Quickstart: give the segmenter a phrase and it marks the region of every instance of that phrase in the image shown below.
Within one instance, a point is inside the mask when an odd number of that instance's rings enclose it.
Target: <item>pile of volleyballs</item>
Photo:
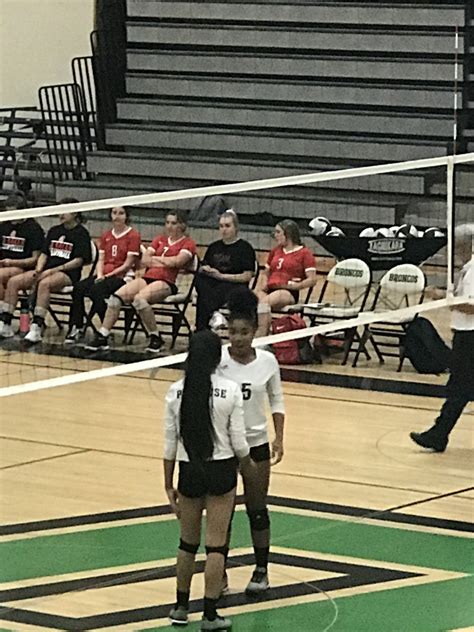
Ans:
[[[418,230],[414,225],[408,224],[397,226],[376,228],[372,227],[368,227],[364,229],[359,233],[359,237],[374,238],[418,238],[425,237],[429,238],[436,237],[443,237],[444,233],[439,228],[433,227],[429,228],[424,231]],[[345,233],[339,227],[332,225],[330,221],[324,217],[316,217],[310,221],[309,226],[315,236],[340,237],[344,237]]]
[[[385,227],[377,228],[369,227],[362,230],[359,234],[360,237],[373,238],[420,238],[424,237],[428,238],[437,237],[443,237],[444,235],[440,229],[436,227],[429,228],[424,231],[418,230],[414,225],[408,224],[403,224],[399,226]]]

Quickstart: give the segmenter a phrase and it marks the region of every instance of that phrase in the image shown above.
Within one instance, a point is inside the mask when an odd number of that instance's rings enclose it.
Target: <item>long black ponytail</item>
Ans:
[[[218,335],[207,330],[195,334],[191,339],[188,356],[186,363],[185,376],[180,411],[180,434],[190,461],[201,463],[211,458],[213,453],[215,436],[212,418],[212,386],[211,377],[221,360],[221,341]]]

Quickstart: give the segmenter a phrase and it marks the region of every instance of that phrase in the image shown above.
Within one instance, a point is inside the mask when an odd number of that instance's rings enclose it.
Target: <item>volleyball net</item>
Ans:
[[[26,220],[36,220],[45,232],[62,222],[65,214],[81,213],[94,246],[81,278],[97,274],[95,254],[102,234],[111,228],[111,208],[125,207],[131,211],[130,225],[141,234],[142,251],[163,231],[166,214],[176,209],[189,212],[188,236],[197,244],[197,255],[202,256],[210,243],[219,239],[218,224],[219,212],[232,207],[240,218],[240,236],[253,246],[262,265],[273,246],[273,226],[285,218],[297,222],[304,242],[317,256],[318,280],[312,292],[300,291],[296,305],[285,308],[299,314],[308,327],[256,339],[255,346],[272,345],[290,340],[309,339],[313,345],[330,340],[334,349],[347,346],[347,331],[352,335],[349,364],[358,352],[360,365],[380,362],[379,356],[368,351],[373,340],[369,330],[379,323],[393,323],[395,328],[422,313],[442,327],[448,328],[449,310],[454,304],[466,301],[453,295],[456,272],[466,247],[457,240],[458,227],[474,222],[473,189],[474,153],[308,174],[287,174],[269,179],[175,190],[24,209],[9,208],[0,213],[0,231],[3,239],[0,270],[2,310],[7,311],[8,286],[15,277],[7,272],[15,265],[15,253],[21,246]],[[147,332],[133,305],[125,304],[111,332],[110,349],[104,350],[87,349],[102,324],[98,314],[90,315],[90,299],[85,298],[85,330],[81,339],[65,345],[70,324],[71,286],[51,290],[41,339],[33,343],[27,340],[38,298],[37,282],[20,284],[7,336],[0,337],[0,396],[4,397],[38,390],[124,375],[156,375],[160,368],[179,368],[185,359],[189,332],[195,328],[195,269],[188,269],[177,277],[178,292],[184,303],[160,302],[155,305],[156,319],[167,347],[159,357],[151,357],[145,352]],[[412,268],[399,269],[398,277],[407,292],[391,294],[387,289],[387,273],[397,265],[414,266],[421,271],[416,292],[408,292]],[[350,262],[339,276],[330,272],[338,261]],[[350,275],[365,279],[359,283],[341,283],[341,278]],[[143,276],[143,267],[136,263],[135,277]],[[60,238],[55,255],[62,256]]]

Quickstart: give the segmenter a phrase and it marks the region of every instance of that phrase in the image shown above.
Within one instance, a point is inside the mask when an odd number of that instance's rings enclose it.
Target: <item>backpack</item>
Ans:
[[[314,352],[309,342],[309,338],[301,338],[299,339],[292,339],[282,342],[274,343],[272,347],[279,364],[303,364],[312,362],[314,358]],[[306,324],[302,318],[296,314],[287,314],[289,315],[273,320],[272,325],[272,332],[275,334],[297,330],[306,328]]]
[[[445,371],[450,365],[451,350],[445,343],[438,333],[435,327],[428,319],[421,317],[417,317],[408,326],[405,338],[405,356],[409,359],[413,366],[419,373],[428,374],[437,374]]]
[[[198,222],[208,226],[215,228],[222,213],[230,207],[222,196],[207,196],[200,198],[190,211],[188,218],[188,222]]]

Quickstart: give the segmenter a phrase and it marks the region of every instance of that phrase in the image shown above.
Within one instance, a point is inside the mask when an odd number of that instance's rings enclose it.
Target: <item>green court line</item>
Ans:
[[[9,541],[0,544],[0,581],[5,582],[91,570],[104,569],[175,557],[178,541],[178,524],[175,519],[164,521],[152,522],[115,526],[108,526],[98,529]],[[276,512],[272,513],[272,541],[278,546],[383,561],[432,567],[439,569],[474,573],[474,548],[472,539],[458,536],[410,531],[397,528]],[[248,547],[250,540],[247,518],[243,512],[238,512],[234,518],[232,547]]]

